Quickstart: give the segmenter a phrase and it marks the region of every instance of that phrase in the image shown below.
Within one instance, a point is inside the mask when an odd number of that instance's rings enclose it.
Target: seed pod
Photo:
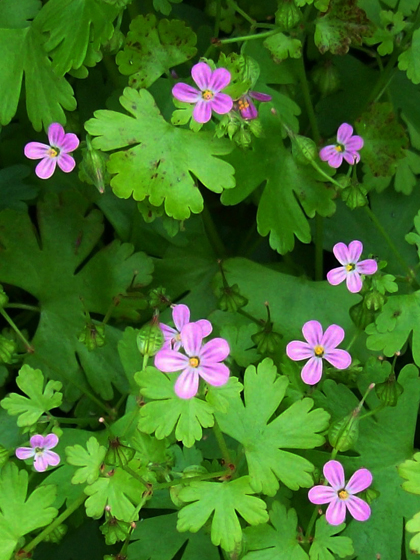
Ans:
[[[376,385],[375,389],[377,395],[381,402],[387,406],[396,407],[399,398],[404,391],[404,389],[400,383],[396,379],[395,375],[391,374],[385,382]]]
[[[218,304],[220,309],[224,311],[236,312],[239,309],[247,305],[248,299],[241,295],[239,291],[239,287],[236,283],[233,286],[223,287],[221,289],[222,296],[221,294]]]
[[[331,445],[340,452],[346,451],[354,447],[354,445],[357,441],[359,434],[359,424],[358,411],[357,409],[345,417],[333,423],[330,428],[328,434],[328,438]]]
[[[273,324],[272,323],[262,331],[254,334],[250,337],[257,346],[257,350],[260,354],[264,355],[269,354],[274,354],[279,348],[281,344],[282,336],[278,333],[272,331]]]
[[[163,345],[164,341],[164,336],[162,331],[159,326],[158,316],[156,315],[150,322],[144,325],[141,328],[137,336],[137,345],[139,350],[142,355],[154,356],[160,349]]]
[[[105,336],[105,325],[99,323],[95,323],[88,321],[85,325],[83,329],[78,338],[78,340],[86,346],[89,351],[93,350],[104,345],[106,341]]]

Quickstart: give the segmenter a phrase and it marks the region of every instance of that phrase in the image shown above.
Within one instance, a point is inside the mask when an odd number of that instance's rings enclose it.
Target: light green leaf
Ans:
[[[382,11],[380,12],[381,28],[376,28],[372,37],[365,39],[366,44],[371,45],[381,43],[377,48],[379,54],[382,56],[393,53],[394,47],[394,41],[396,36],[403,31],[407,24],[404,20],[404,15],[400,12]]]
[[[420,452],[414,454],[413,458],[407,460],[398,466],[398,471],[400,476],[407,480],[402,484],[402,488],[408,492],[416,494],[420,494]]]
[[[250,485],[249,477],[245,476],[229,482],[220,483],[208,482],[194,482],[188,487],[182,489],[179,494],[179,498],[185,502],[195,502],[179,510],[177,528],[181,532],[187,531],[196,532],[206,523],[212,513],[214,513],[211,526],[211,541],[216,546],[220,545],[224,549],[232,552],[242,539],[242,530],[236,511],[251,525],[256,525],[269,521],[265,503],[259,498],[251,495],[255,493]]]
[[[27,365],[23,365],[19,372],[16,382],[18,386],[29,398],[23,396],[16,393],[12,393],[1,401],[1,406],[8,411],[9,415],[18,415],[17,424],[19,427],[30,426],[34,425],[43,414],[54,408],[59,407],[62,403],[63,394],[58,392],[62,387],[62,382],[49,380],[44,389],[44,377],[42,373],[39,369],[34,369]]]
[[[349,537],[341,536],[334,536],[343,531],[346,525],[344,523],[337,526],[333,526],[327,523],[324,515],[317,520],[315,530],[315,534],[309,553],[310,560],[335,560],[337,557],[342,558],[352,555],[354,552],[352,541]]]
[[[87,450],[80,445],[68,446],[65,450],[67,458],[67,462],[72,465],[77,466],[82,468],[77,469],[71,480],[72,484],[80,484],[86,482],[90,485],[98,479],[100,472],[100,467],[105,457],[107,450],[104,446],[101,446],[95,437],[91,437],[86,444]]]
[[[229,408],[229,402],[239,396],[243,388],[243,386],[235,376],[231,376],[228,381],[224,386],[218,387],[208,385],[208,390],[206,394],[206,400],[214,409],[220,412],[226,413]]]
[[[410,539],[410,550],[415,553],[420,554],[420,512],[416,514],[407,522],[405,527],[407,532],[414,533],[418,533]]]
[[[398,59],[398,65],[399,69],[407,72],[407,77],[415,84],[420,84],[420,29],[416,29],[413,34],[411,44],[409,48],[405,52],[401,53]]]
[[[85,126],[89,133],[98,137],[93,140],[94,147],[107,151],[136,144],[132,149],[113,153],[109,160],[109,171],[117,176],[112,178],[111,185],[116,195],[121,198],[128,198],[132,195],[135,200],[144,200],[147,196],[152,205],[159,206],[165,201],[165,210],[168,215],[181,220],[188,218],[191,212],[198,213],[203,210],[203,199],[191,174],[213,192],[221,192],[234,186],[234,167],[214,156],[228,154],[232,148],[231,142],[213,138],[212,133],[202,133],[198,136],[193,132],[175,127],[165,121],[158,110],[150,93],[144,89],[139,92],[131,88],[126,88],[120,100],[122,105],[132,116],[112,111],[96,111],[94,119],[90,119]]]
[[[318,433],[325,430],[328,426],[329,414],[321,409],[311,410],[313,406],[312,399],[305,398],[294,403],[272,421],[269,422],[285,396],[288,380],[286,376],[279,376],[271,359],[266,358],[257,368],[249,366],[245,373],[244,391],[245,405],[239,396],[229,402],[229,408],[226,414],[216,413],[216,418],[222,431],[235,439],[242,444],[247,459],[251,486],[255,491],[274,496],[279,487],[278,479],[293,490],[303,487],[310,487],[313,483],[312,472],[314,467],[307,459],[279,448],[294,449],[309,449],[322,445],[325,438]]]
[[[404,159],[399,160],[398,166],[396,171],[394,187],[397,192],[401,192],[406,195],[410,195],[417,183],[417,179],[416,175],[420,174],[420,156],[414,152],[408,150],[404,150],[405,155]]]
[[[183,63],[194,57],[197,51],[195,47],[197,39],[195,34],[183,21],[162,19],[158,23],[153,13],[145,16],[140,15],[135,18],[131,22],[124,49],[117,54],[116,61],[122,74],[130,76],[129,85],[134,88],[147,88],[152,84],[163,74],[173,67]]]
[[[276,63],[281,62],[289,57],[294,58],[300,58],[302,53],[301,51],[302,47],[301,41],[284,34],[280,32],[267,38],[264,42],[264,46],[270,51]]]

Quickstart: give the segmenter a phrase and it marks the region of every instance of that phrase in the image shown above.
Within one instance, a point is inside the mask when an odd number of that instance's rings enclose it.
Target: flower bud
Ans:
[[[233,139],[238,146],[245,149],[249,148],[251,144],[252,140],[252,136],[250,132],[244,128],[243,127],[238,130]]]
[[[166,295],[166,289],[162,286],[160,286],[150,291],[149,292],[149,306],[154,309],[158,309],[161,310],[165,308],[171,304],[171,300]]]
[[[345,417],[333,423],[330,428],[328,434],[329,443],[338,451],[343,452],[353,448],[355,443],[356,443],[359,435],[359,427],[358,408]]]
[[[352,320],[355,325],[362,331],[370,324],[375,321],[376,313],[374,310],[366,308],[364,301],[362,301],[350,307],[349,313]]]
[[[0,363],[10,364],[14,364],[18,361],[17,350],[18,346],[16,340],[11,340],[7,338],[0,334]]]
[[[360,207],[366,206],[368,202],[367,197],[367,190],[360,184],[351,182],[353,183],[348,187],[343,190],[341,195],[343,200],[350,209],[354,209]]]
[[[114,437],[109,440],[109,447],[104,459],[104,463],[108,465],[115,466],[123,467],[127,465],[133,458],[135,454],[135,450],[123,444],[118,437]]]
[[[314,160],[318,158],[318,153],[315,142],[311,139],[301,135],[291,135],[292,143],[292,153],[295,160],[305,165]]]
[[[264,355],[269,354],[274,354],[279,348],[281,344],[282,336],[278,333],[272,331],[273,324],[272,324],[266,326],[264,330],[253,335],[250,337],[257,346],[257,350],[260,354]]]
[[[8,295],[4,292],[3,287],[0,283],[0,308],[3,308],[9,301]]]
[[[83,329],[78,338],[79,342],[83,343],[87,348],[90,352],[91,351],[104,345],[106,341],[105,336],[105,325],[99,323],[95,323],[88,321],[85,325]]]
[[[380,311],[385,303],[386,299],[384,295],[375,290],[374,291],[367,293],[364,298],[364,304],[368,310]]]
[[[329,95],[333,93],[339,89],[340,85],[340,81],[339,74],[338,70],[330,58],[323,63],[317,65],[312,72],[312,78],[315,85],[322,95],[324,97]]]
[[[404,390],[403,386],[397,381],[395,376],[393,373],[385,382],[377,384],[375,388],[377,396],[381,402],[387,406],[394,407],[396,406],[399,398]]]
[[[247,305],[248,299],[240,294],[238,285],[234,284],[233,286],[221,287],[220,291],[221,295],[218,302],[219,308],[223,311],[235,312],[239,309]]]
[[[279,7],[275,14],[275,19],[276,25],[280,27],[282,31],[287,31],[295,27],[300,20],[302,16],[301,10],[297,7],[294,1],[286,1],[284,2],[279,2]]]
[[[64,536],[66,535],[68,528],[65,524],[60,524],[59,526],[54,529],[49,534],[45,536],[44,541],[45,542],[50,542],[56,544],[60,543]]]
[[[155,315],[150,322],[142,326],[137,336],[137,347],[142,355],[154,356],[164,344],[164,336],[162,330],[160,329],[158,315]]]
[[[86,143],[86,147],[82,148],[81,152],[83,157],[82,161],[78,167],[79,173],[79,179],[82,181],[95,186],[101,194],[105,191],[105,186],[110,184],[110,177],[106,166],[109,156],[103,152],[94,148],[88,136],[87,135]]]

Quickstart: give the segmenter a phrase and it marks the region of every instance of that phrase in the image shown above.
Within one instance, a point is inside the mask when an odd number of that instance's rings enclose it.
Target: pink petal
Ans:
[[[335,491],[343,490],[345,486],[345,475],[343,467],[340,462],[334,460],[330,460],[325,464],[323,468],[323,472],[324,476],[329,483]]]
[[[265,94],[261,92],[251,91],[248,92],[248,93],[250,97],[262,102],[267,102],[272,100],[272,96]]]
[[[335,349],[324,353],[324,359],[328,361],[332,365],[336,368],[340,370],[347,369],[350,365],[352,360],[350,355],[347,351],[339,349]]]
[[[373,259],[368,259],[361,261],[356,264],[356,268],[355,270],[359,273],[367,275],[371,275],[376,273],[378,266],[377,261]]]
[[[334,525],[339,525],[345,521],[346,511],[346,507],[345,502],[337,497],[334,501],[331,502],[327,509],[326,514],[326,519],[329,524]]]
[[[343,328],[337,325],[333,324],[328,327],[323,336],[321,341],[321,345],[324,349],[325,353],[327,353],[337,347],[343,340],[345,336],[345,332]]]
[[[201,355],[203,334],[200,326],[195,323],[189,323],[182,328],[181,333],[181,339],[186,353],[189,357]]]
[[[44,438],[43,436],[38,434],[39,435],[35,435],[30,438],[30,444],[32,448],[43,448],[44,446]]]
[[[333,246],[333,252],[337,260],[344,266],[350,263],[351,263],[348,246],[341,242],[338,243]]]
[[[233,105],[233,100],[229,95],[221,93],[216,93],[214,97],[210,102],[212,110],[219,114],[226,114],[232,109]]]
[[[303,325],[302,332],[304,337],[311,346],[314,347],[320,344],[322,339],[323,334],[323,330],[321,325],[317,320],[312,320],[307,322]]]
[[[355,135],[346,141],[346,151],[353,152],[355,152],[363,148],[364,144],[364,142],[363,138],[357,135]]]
[[[35,470],[39,471],[37,472],[42,472],[46,471],[48,467],[48,463],[47,458],[43,455],[45,454],[37,454],[39,455],[35,455],[34,466]]]
[[[204,123],[208,122],[211,118],[211,105],[209,101],[204,101],[203,99],[199,99],[193,111],[193,119],[200,123]]]
[[[202,319],[195,322],[201,327],[203,335],[203,339],[204,338],[210,335],[212,331],[212,325],[209,320]]]
[[[357,293],[361,291],[362,287],[363,284],[359,273],[358,273],[355,268],[353,271],[349,272],[346,279],[346,283],[348,290],[352,293]]]
[[[354,163],[357,164],[360,160],[360,154],[357,152],[353,152],[354,159]]]
[[[176,395],[180,398],[184,399],[188,399],[192,398],[197,394],[199,383],[199,377],[197,369],[192,368],[188,366],[181,374],[178,378],[175,384],[174,388]]]
[[[348,249],[349,263],[350,263],[354,264],[358,262],[363,251],[363,243],[357,240],[355,240],[350,242]]]
[[[353,165],[358,162],[356,160],[357,152],[353,152],[345,151],[344,153],[343,151],[343,156],[347,163],[351,164],[349,165]]]
[[[159,326],[164,335],[165,339],[166,342],[167,338],[169,340],[176,336],[178,334],[179,334],[177,330],[165,324],[159,323]]]
[[[295,361],[303,360],[304,359],[308,359],[314,356],[314,351],[312,347],[308,343],[299,341],[292,341],[287,345],[286,349],[286,353],[289,358]]]
[[[64,129],[61,124],[57,123],[53,123],[49,126],[48,133],[48,137],[50,146],[61,148],[62,143],[64,142],[65,134]]]
[[[75,134],[71,133],[66,133],[65,136],[61,146],[58,146],[62,152],[67,153],[68,153],[72,152],[78,148],[80,142],[78,138]]]
[[[221,386],[226,384],[229,378],[230,373],[229,369],[225,364],[221,363],[214,363],[210,365],[204,365],[200,364],[198,371],[199,375],[209,384],[213,386]]]
[[[63,152],[60,152],[56,159],[58,165],[62,171],[67,173],[71,172],[74,168],[76,164],[76,163],[73,157]]]
[[[339,128],[337,132],[337,141],[339,144],[346,145],[347,142],[351,137],[353,133],[353,127],[347,123],[343,123]]]
[[[55,170],[56,166],[56,158],[53,159],[48,156],[41,160],[37,165],[35,169],[35,172],[38,177],[42,179],[46,179],[50,178],[53,174]]]
[[[201,93],[195,88],[184,83],[178,83],[173,87],[172,92],[173,96],[180,101],[190,103],[196,103],[201,97]]]
[[[230,352],[229,344],[225,339],[221,338],[215,338],[205,343],[200,351],[199,355],[200,359],[200,364],[207,366],[209,366],[216,362],[220,362],[227,358]]]
[[[342,163],[343,159],[343,153],[339,152],[336,152],[336,153],[332,155],[328,161],[328,163],[331,167],[336,168],[340,167]]]
[[[227,69],[223,68],[217,68],[212,74],[208,85],[209,89],[215,93],[219,92],[225,88],[229,84],[231,80],[231,74]]]
[[[52,451],[46,450],[43,455],[44,455],[45,459],[49,465],[53,466],[57,466],[60,462],[60,457],[57,453]]]
[[[43,448],[48,450],[53,448],[58,444],[59,440],[59,439],[56,434],[52,433],[47,435],[44,439]]]
[[[190,312],[189,307],[183,304],[179,304],[174,307],[172,312],[172,316],[176,329],[180,332],[184,326],[189,323],[190,317]]]
[[[344,503],[347,507],[351,515],[358,521],[362,522],[368,520],[371,514],[371,509],[369,505],[363,500],[355,496],[351,495]]]
[[[17,457],[18,458],[22,460],[30,458],[34,456],[35,452],[34,448],[22,447],[20,447],[16,449],[15,453]]]
[[[27,158],[32,159],[41,159],[47,156],[50,149],[51,149],[49,145],[37,142],[31,142],[25,145],[24,154]]]
[[[319,155],[320,159],[323,161],[327,161],[337,153],[336,146],[334,145],[328,145],[320,150]]]
[[[313,357],[309,359],[309,360],[302,369],[301,373],[301,377],[304,382],[309,385],[313,385],[317,384],[320,380],[322,376],[323,367],[322,358],[317,357]]]
[[[241,116],[245,119],[250,120],[254,119],[258,117],[258,112],[253,102],[249,99],[247,99],[247,103],[248,105],[245,109],[240,109]]]
[[[181,353],[174,350],[165,349],[157,352],[154,362],[156,368],[163,372],[167,373],[171,373],[183,370],[189,363],[188,357]]]
[[[192,67],[191,74],[194,81],[202,92],[203,90],[211,89],[210,84],[212,73],[210,66],[207,63],[201,62]]]
[[[348,273],[345,267],[341,266],[342,267],[338,267],[331,270],[327,273],[327,280],[330,284],[334,286],[339,284],[343,282],[346,278]]]
[[[329,503],[337,497],[336,491],[329,486],[323,485],[317,485],[310,489],[308,493],[308,497],[310,501],[314,504],[324,504]]]
[[[355,494],[363,491],[369,487],[372,483],[373,478],[371,473],[367,468],[363,468],[357,470],[352,476],[348,482],[345,488],[350,494]]]

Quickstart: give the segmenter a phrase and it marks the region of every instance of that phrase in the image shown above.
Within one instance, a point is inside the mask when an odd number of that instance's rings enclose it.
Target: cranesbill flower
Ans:
[[[326,519],[329,524],[334,525],[339,525],[344,522],[347,508],[352,516],[359,521],[364,521],[368,520],[371,514],[370,506],[363,500],[354,495],[368,488],[372,482],[372,474],[368,469],[364,468],[357,470],[346,484],[343,466],[337,460],[330,460],[324,465],[323,472],[326,479],[331,486],[323,485],[317,485],[310,489],[308,495],[310,501],[314,504],[329,504],[326,513]]]
[[[164,339],[165,341],[162,349],[172,349],[178,351],[182,346],[181,335],[181,331],[184,326],[190,322],[190,311],[187,305],[181,304],[173,306],[172,316],[175,328],[169,326],[165,324],[161,323],[159,325],[164,335]],[[204,319],[194,322],[202,328],[203,336],[205,339],[212,331],[212,324],[207,320]]]
[[[39,472],[47,471],[48,465],[57,466],[60,461],[59,455],[51,450],[53,448],[58,444],[59,439],[55,434],[51,433],[46,436],[38,435],[32,436],[30,440],[30,447],[20,447],[16,449],[15,453],[18,458],[22,460],[34,457],[34,468]]]
[[[309,385],[314,385],[319,382],[322,376],[323,366],[323,359],[327,360],[331,365],[340,370],[348,368],[351,363],[351,356],[347,351],[335,348],[340,344],[344,338],[345,334],[344,330],[339,326],[334,324],[329,326],[324,333],[321,324],[315,320],[311,320],[304,324],[302,330],[303,335],[307,342],[295,341],[290,342],[286,348],[286,352],[289,358],[295,361],[308,359],[308,361],[302,369],[301,376],[304,382]]]
[[[375,274],[378,268],[377,262],[373,259],[367,259],[359,262],[363,249],[363,243],[357,240],[353,240],[348,246],[341,242],[337,243],[333,248],[333,253],[342,266],[333,269],[327,273],[327,280],[332,285],[337,285],[346,280],[346,284],[349,291],[353,293],[359,292],[362,288],[362,284],[361,274],[370,275]]]
[[[353,135],[353,127],[347,123],[343,123],[338,129],[337,134],[337,143],[333,145],[329,145],[321,149],[319,154],[321,161],[327,161],[330,166],[337,169],[343,163],[343,158],[351,165],[360,162],[360,156],[358,152],[363,146],[364,144],[363,138],[357,135]]]
[[[237,106],[240,113],[243,118],[247,120],[252,120],[258,117],[258,112],[251,98],[258,100],[256,101],[266,102],[271,101],[272,97],[270,95],[259,92],[253,91],[248,91],[248,93],[239,98],[237,102]]]
[[[172,92],[175,98],[183,102],[194,103],[196,105],[193,111],[193,117],[198,123],[207,123],[211,118],[212,110],[219,114],[226,114],[232,109],[233,101],[229,95],[220,92],[230,83],[231,75],[227,69],[223,68],[218,68],[213,71],[207,63],[201,62],[193,66],[191,73],[193,80],[198,85],[199,90],[185,83],[178,83],[173,87]]]
[[[24,149],[24,155],[30,159],[42,159],[35,169],[36,175],[44,180],[50,178],[53,174],[57,164],[61,170],[67,173],[71,172],[75,166],[75,159],[69,154],[79,147],[79,140],[75,134],[71,133],[65,133],[63,127],[58,123],[53,123],[49,126],[48,135],[49,145],[37,142],[31,142],[26,145]]]
[[[155,366],[164,373],[171,373],[182,371],[177,380],[174,388],[178,398],[189,399],[195,396],[198,390],[200,376],[209,384],[215,386],[221,386],[227,383],[229,376],[229,368],[221,362],[229,355],[230,350],[227,341],[222,338],[214,338],[203,345],[203,332],[199,324],[193,323],[188,323],[181,329],[181,338],[186,355],[172,349],[162,349],[155,355]]]

